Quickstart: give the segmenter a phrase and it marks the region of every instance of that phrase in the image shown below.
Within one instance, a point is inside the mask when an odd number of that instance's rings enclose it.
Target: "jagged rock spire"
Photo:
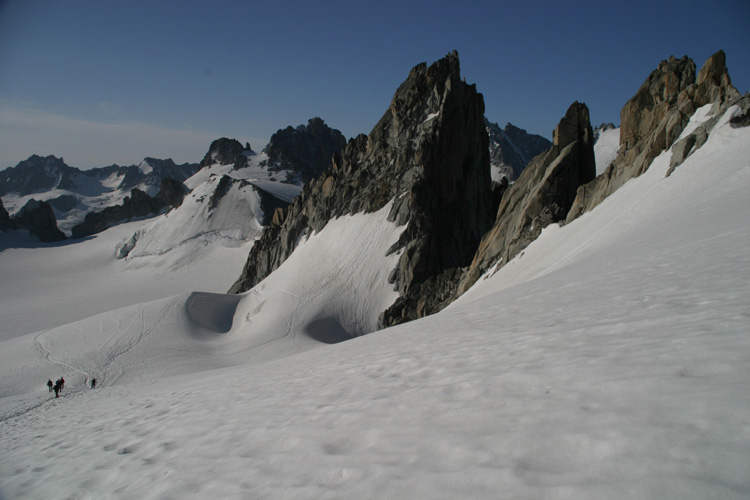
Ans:
[[[236,293],[250,289],[278,267],[292,253],[301,234],[322,230],[330,219],[346,214],[377,211],[393,200],[389,219],[399,225],[407,225],[392,252],[402,252],[399,264],[390,277],[402,298],[380,318],[382,326],[403,322],[435,311],[442,307],[440,297],[448,297],[455,287],[454,275],[457,269],[470,263],[483,234],[491,225],[493,212],[487,135],[484,123],[484,101],[474,86],[461,81],[459,56],[455,51],[430,66],[424,63],[415,66],[395,93],[389,108],[367,137],[362,135],[350,141],[342,151],[333,158],[331,167],[319,179],[308,184],[290,207],[275,214],[272,222],[252,249],[242,275],[229,291]],[[452,289],[438,293],[425,293],[425,287],[432,289],[436,287]],[[434,297],[429,300],[419,300],[426,296]]]
[[[726,58],[723,51],[719,51],[708,59],[701,69],[696,80],[695,63],[686,56],[680,59],[673,57],[661,62],[621,110],[620,150],[615,160],[602,174],[589,184],[581,187],[567,220],[570,221],[590,210],[630,179],[638,176],[647,170],[654,158],[671,147],[679,137],[695,111],[706,104],[713,104],[712,114],[717,114],[720,108],[725,108],[729,102],[739,98],[739,93],[732,85],[726,66]]]
[[[577,188],[595,177],[595,162],[593,148],[593,135],[587,105],[574,101],[553,132],[553,144],[547,152],[534,158],[516,181],[503,195],[493,227],[485,236],[469,268],[458,289],[459,295],[474,284],[481,274],[498,262],[506,263],[536,238],[547,225],[564,220],[576,196]]]

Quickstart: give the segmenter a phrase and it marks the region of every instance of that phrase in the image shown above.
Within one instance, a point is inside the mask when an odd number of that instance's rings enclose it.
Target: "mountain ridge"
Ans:
[[[389,108],[368,136],[361,135],[351,140],[320,179],[307,185],[300,196],[288,209],[279,211],[252,250],[242,274],[229,293],[240,293],[253,287],[280,265],[293,251],[301,235],[323,229],[329,219],[349,213],[377,211],[394,199],[387,219],[400,226],[407,225],[398,243],[390,252],[400,252],[399,265],[389,278],[402,297],[379,321],[384,325],[400,322],[415,314],[426,314],[440,306],[424,303],[421,289],[444,275],[452,275],[454,269],[468,263],[484,231],[489,225],[493,202],[489,171],[489,147],[484,120],[484,102],[476,87],[461,80],[458,53],[454,52],[429,66],[425,62],[415,66],[394,94]]]

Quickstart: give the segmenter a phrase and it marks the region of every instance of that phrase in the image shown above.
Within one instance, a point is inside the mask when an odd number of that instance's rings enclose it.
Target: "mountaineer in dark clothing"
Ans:
[[[61,384],[59,379],[54,385],[54,390],[56,398],[60,397],[59,396],[59,393],[61,389]]]

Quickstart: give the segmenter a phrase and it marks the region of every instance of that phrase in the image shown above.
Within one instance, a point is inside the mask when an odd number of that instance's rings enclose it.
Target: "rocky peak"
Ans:
[[[64,160],[51,155],[44,157],[33,155],[26,160],[20,162],[14,167],[10,167],[0,172],[0,197],[13,192],[21,196],[45,191],[57,188],[68,188],[73,186],[72,176],[81,171],[65,164]]]
[[[228,165],[233,164],[235,169],[243,168],[247,166],[247,156],[254,154],[248,142],[245,147],[237,139],[221,138],[212,142],[208,151],[199,165],[199,169],[215,164]]]
[[[502,129],[496,124],[486,120],[486,125],[489,138],[490,158],[492,177],[493,181],[502,183],[503,178],[507,182],[513,182],[520,174],[531,159],[547,150],[551,144],[549,140],[541,136],[529,133],[525,130],[508,123]]]
[[[732,85],[726,64],[726,56],[723,50],[719,50],[706,61],[698,74],[696,82],[696,87],[695,99],[698,106],[710,103],[718,102],[720,103],[730,99],[739,98],[739,93]]]
[[[455,269],[468,265],[482,236],[491,225],[493,208],[489,164],[488,140],[484,124],[484,102],[476,87],[460,80],[458,53],[454,52],[430,66],[423,63],[414,67],[408,77],[395,93],[389,108],[367,137],[361,136],[351,140],[333,159],[331,166],[320,178],[306,185],[301,194],[288,208],[277,212],[270,225],[253,247],[241,276],[229,291],[236,293],[248,290],[278,267],[294,250],[294,246],[302,234],[322,229],[331,218],[346,214],[377,211],[393,200],[389,220],[407,226],[391,252],[402,251],[399,263],[390,278],[402,298],[381,317],[381,325],[392,325],[434,312],[445,304],[441,301],[455,289]],[[445,293],[424,293],[444,286],[448,287]]]
[[[16,228],[25,228],[33,235],[43,242],[54,242],[66,239],[64,232],[60,231],[57,225],[53,210],[50,205],[43,201],[36,200],[32,198],[24,205],[14,217],[13,221]]]
[[[593,142],[593,133],[589,118],[589,111],[585,104],[576,102],[568,108],[566,114],[553,131],[553,145],[559,149],[563,148],[572,143],[578,141],[589,142]]]
[[[198,164],[185,163],[178,166],[171,158],[163,159],[159,159],[147,157],[139,164],[118,168],[118,173],[122,174],[122,179],[118,187],[119,190],[126,191],[138,188],[145,191],[151,195],[155,195],[159,190],[164,179],[172,179],[181,182],[193,175],[198,169]]]
[[[566,220],[572,220],[595,206],[630,179],[641,175],[658,155],[672,146],[679,137],[695,111],[706,104],[713,104],[712,114],[716,115],[740,96],[732,85],[727,71],[724,51],[719,51],[708,59],[700,71],[696,82],[695,63],[687,57],[679,59],[672,57],[662,62],[649,76],[636,93],[621,110],[620,149],[616,158],[598,178],[580,189],[576,201]],[[679,156],[683,157],[687,153],[683,150]],[[697,141],[692,141],[690,151]]]
[[[578,187],[592,180],[595,176],[595,163],[593,145],[593,132],[589,120],[589,112],[586,104],[574,102],[554,130],[552,146],[544,153],[534,158],[512,186],[503,194],[494,224],[484,237],[474,258],[458,288],[458,294],[462,293],[472,286],[483,272],[499,263],[504,265],[540,235],[543,228],[552,223],[564,221],[575,198]]]
[[[630,148],[654,128],[654,124],[662,118],[671,105],[675,104],[680,93],[695,81],[695,64],[691,59],[684,57],[678,60],[673,56],[668,60],[662,61],[642,85],[634,97],[629,100],[621,111],[621,131],[620,144],[626,149]]]
[[[296,128],[290,126],[285,129],[278,130],[271,138],[263,152],[268,155],[269,171],[288,170],[298,177],[302,185],[317,177],[331,164],[332,156],[345,146],[346,140],[339,130],[330,128],[319,116],[309,120],[307,125],[301,125]]]

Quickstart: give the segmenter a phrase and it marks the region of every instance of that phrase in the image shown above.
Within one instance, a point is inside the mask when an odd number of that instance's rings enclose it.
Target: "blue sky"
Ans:
[[[487,118],[502,125],[508,122],[548,137],[573,100],[587,102],[593,122],[619,122],[620,109],[663,58],[688,55],[700,66],[713,52],[724,48],[732,81],[741,92],[750,91],[750,0],[719,0],[709,5],[702,1],[454,1],[220,1],[0,0],[0,168],[11,166],[33,154],[63,156],[69,165],[84,168],[113,164],[135,164],[146,156],[171,157],[179,162],[201,160],[213,139],[225,136],[247,141],[259,152],[276,130],[319,116],[349,137],[369,132],[387,108],[393,93],[415,64],[437,60],[455,48],[459,52],[463,76],[484,95]]]

